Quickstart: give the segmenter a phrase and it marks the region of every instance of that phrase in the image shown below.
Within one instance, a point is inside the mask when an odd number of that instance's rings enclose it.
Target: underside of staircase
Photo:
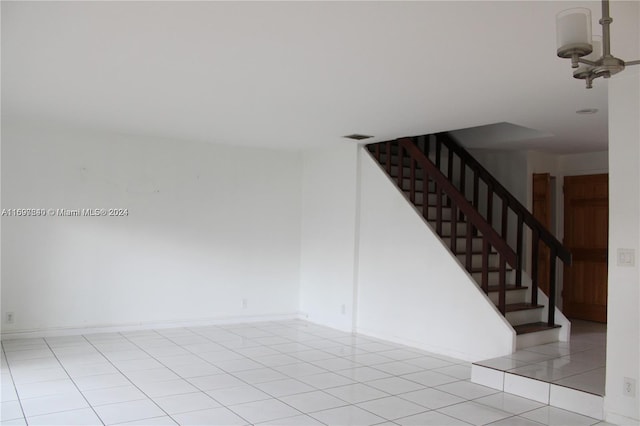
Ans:
[[[555,266],[557,258],[569,264],[571,260],[569,252],[483,167],[447,133],[442,133],[371,144],[367,146],[368,151],[440,238],[512,326],[518,337],[518,347],[558,340],[558,325],[555,321]],[[550,247],[551,265],[551,286],[548,309],[538,302],[536,251],[542,243]],[[530,285],[523,285],[524,232],[526,227],[532,230],[533,264]],[[515,226],[515,235],[507,235]]]

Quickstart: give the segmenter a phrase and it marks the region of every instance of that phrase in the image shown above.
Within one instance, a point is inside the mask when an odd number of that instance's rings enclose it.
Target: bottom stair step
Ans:
[[[545,322],[533,322],[535,323],[530,323],[517,325],[513,327],[517,335],[520,335],[537,332],[559,328],[562,326],[558,325],[550,326]]]

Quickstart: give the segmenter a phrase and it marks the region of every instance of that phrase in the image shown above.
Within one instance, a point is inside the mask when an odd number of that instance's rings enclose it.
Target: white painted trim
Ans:
[[[605,397],[563,386],[556,385],[552,383],[550,386],[550,400],[549,405],[559,408],[574,412],[600,420],[604,420],[604,411],[603,406]]]
[[[471,382],[502,391],[504,390],[504,381],[505,373],[504,371],[482,366],[473,363],[471,373]]]
[[[359,271],[360,249],[360,232],[361,228],[360,224],[361,214],[361,167],[362,161],[361,156],[361,152],[366,151],[366,145],[360,145],[356,154],[356,185],[355,210],[354,233],[354,259],[353,276],[352,289],[353,293],[352,300],[352,332],[357,331],[358,321],[359,295]]]
[[[107,325],[97,325],[85,327],[66,327],[9,331],[3,331],[0,335],[0,340],[52,337],[77,335],[99,333],[133,331],[156,329],[176,328],[206,326],[228,324],[291,320],[294,319],[304,319],[305,315],[301,312],[295,312],[293,313],[271,314],[244,316],[227,316],[179,321],[162,321]]]
[[[639,420],[620,415],[610,412],[605,412],[605,421],[612,424],[617,425],[625,425],[634,426],[640,425],[640,421]]]

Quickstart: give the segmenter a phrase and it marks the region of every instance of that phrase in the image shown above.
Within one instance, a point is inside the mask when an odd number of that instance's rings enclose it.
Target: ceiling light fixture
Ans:
[[[584,108],[586,109],[581,109],[576,111],[577,114],[585,115],[594,114],[598,112],[598,109],[594,108]]]
[[[342,137],[345,138],[356,140],[362,140],[372,138],[373,136],[366,135],[362,134],[349,134],[351,135],[346,135]]]
[[[640,65],[640,60],[626,62],[612,55],[610,47],[610,25],[613,21],[609,14],[609,0],[602,0],[602,18],[599,22],[602,26],[602,40],[600,41],[598,36],[592,37],[591,30],[591,11],[586,8],[577,8],[569,9],[559,13],[556,18],[557,42],[557,55],[562,58],[570,58],[572,66],[575,70],[573,74],[574,78],[585,80],[587,89],[592,88],[592,81],[596,78],[601,77],[608,78],[624,70],[625,66]]]

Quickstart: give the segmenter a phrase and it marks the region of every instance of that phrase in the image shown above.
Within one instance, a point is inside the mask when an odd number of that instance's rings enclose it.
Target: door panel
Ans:
[[[608,216],[608,174],[575,176],[564,177],[564,243],[572,254],[572,265],[564,268],[563,293],[563,312],[567,317],[595,321],[606,322],[607,292]]]

